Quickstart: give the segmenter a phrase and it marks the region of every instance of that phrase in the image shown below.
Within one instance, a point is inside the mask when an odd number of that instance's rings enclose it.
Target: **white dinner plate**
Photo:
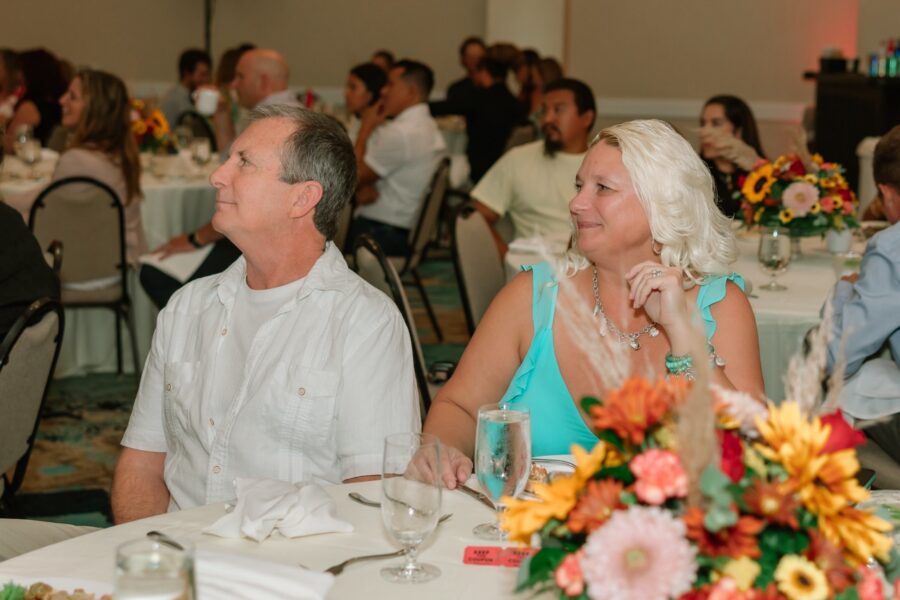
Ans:
[[[97,581],[72,578],[52,577],[11,577],[0,574],[0,590],[5,585],[11,581],[17,585],[27,588],[35,583],[41,582],[51,586],[56,591],[63,591],[71,593],[77,589],[81,589],[88,593],[95,593],[95,600],[99,600],[103,594],[113,594],[113,585],[108,583]]]

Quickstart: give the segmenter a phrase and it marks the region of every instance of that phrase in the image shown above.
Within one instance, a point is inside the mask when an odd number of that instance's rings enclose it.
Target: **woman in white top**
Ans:
[[[110,186],[117,194],[124,207],[126,252],[128,264],[135,266],[140,255],[147,251],[141,220],[140,203],[142,195],[140,185],[141,169],[137,145],[131,131],[129,97],[124,83],[117,77],[103,71],[84,69],[77,74],[60,100],[62,111],[62,124],[68,131],[67,148],[61,156],[52,177],[53,181],[72,176],[90,176]],[[16,197],[9,197],[5,201],[21,212],[27,220],[32,206],[40,191]]]

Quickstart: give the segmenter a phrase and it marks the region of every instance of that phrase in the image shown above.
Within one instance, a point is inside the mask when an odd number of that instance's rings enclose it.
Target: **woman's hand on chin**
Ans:
[[[634,266],[625,276],[629,286],[629,299],[634,309],[643,308],[651,320],[668,330],[686,323],[688,319],[685,293],[683,287],[683,274],[681,270],[673,267],[666,267],[657,262],[645,261]]]

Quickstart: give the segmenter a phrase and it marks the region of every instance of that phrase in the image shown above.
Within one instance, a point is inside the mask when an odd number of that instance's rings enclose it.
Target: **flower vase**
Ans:
[[[840,230],[834,229],[827,230],[825,238],[827,250],[831,255],[843,254],[847,253],[850,249],[852,242],[852,232],[848,226]]]

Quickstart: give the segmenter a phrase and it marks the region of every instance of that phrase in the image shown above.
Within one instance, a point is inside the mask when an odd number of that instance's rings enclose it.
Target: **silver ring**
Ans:
[[[651,277],[654,278],[659,277],[662,273],[662,271],[658,269],[656,269],[651,272]]]

